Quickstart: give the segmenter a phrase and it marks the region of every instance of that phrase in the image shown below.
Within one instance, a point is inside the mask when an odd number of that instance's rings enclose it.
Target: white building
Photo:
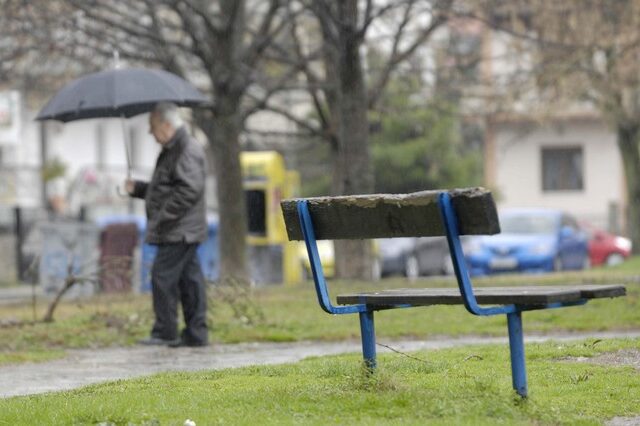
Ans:
[[[518,81],[518,76],[528,75],[526,69],[530,67],[530,52],[522,41],[518,44],[510,43],[509,35],[485,29],[483,36],[483,53],[482,80],[499,102],[492,110],[501,110],[492,114],[486,123],[485,146],[485,185],[494,190],[499,207],[541,207],[561,209],[604,229],[621,233],[625,233],[626,189],[625,178],[615,133],[591,105],[559,100],[545,102],[540,99],[534,79]],[[520,84],[514,88],[514,76]]]
[[[546,122],[538,123],[524,117],[513,119],[493,119],[487,127],[485,158],[486,182],[489,187],[495,190],[499,207],[537,207],[558,208],[569,212],[602,228],[618,232],[623,230],[623,213],[626,203],[624,174],[615,135],[598,116],[592,114],[557,116]]]
[[[56,160],[66,168],[63,178],[55,180],[46,185],[47,196],[62,194],[66,199],[69,214],[76,215],[82,206],[90,206],[93,216],[112,213],[143,213],[144,203],[140,200],[132,200],[118,191],[127,175],[127,157],[125,149],[125,134],[129,140],[129,151],[133,178],[147,180],[151,176],[160,148],[148,131],[148,113],[124,120],[117,118],[80,120],[64,123],[53,121],[38,122],[34,120],[37,111],[28,109],[21,100],[21,95],[17,91],[0,92],[0,222],[11,223],[11,210],[14,206],[35,207],[44,205],[42,170],[42,165]],[[283,149],[283,144],[292,141],[286,134],[295,134],[295,125],[283,117],[267,111],[250,116],[248,127],[260,137],[245,138],[244,143],[255,149]],[[276,100],[301,116],[309,109],[309,100],[297,98],[293,104],[294,94],[280,97]],[[215,212],[217,204],[214,176],[209,176],[207,184],[207,199],[210,211]],[[206,138],[201,132],[196,137],[201,142],[206,144]]]
[[[0,96],[9,107],[12,118],[0,133],[0,205],[9,206],[35,207],[43,204],[42,165],[54,161],[64,165],[65,174],[52,185],[47,186],[47,193],[63,191],[74,214],[81,205],[112,205],[115,210],[125,208],[130,210],[128,197],[118,195],[117,188],[127,176],[127,158],[125,148],[125,131],[129,139],[132,177],[148,180],[153,169],[160,148],[148,131],[148,118],[147,114],[125,120],[117,119],[93,119],[62,123],[53,121],[39,122],[34,121],[37,111],[28,110],[20,100],[18,92],[4,92]]]

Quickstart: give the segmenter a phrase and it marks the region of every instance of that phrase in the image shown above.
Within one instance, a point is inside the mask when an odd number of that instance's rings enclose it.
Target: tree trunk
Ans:
[[[628,203],[626,213],[627,232],[633,243],[633,252],[636,254],[640,253],[640,226],[639,222],[640,216],[640,152],[639,148],[640,134],[640,124],[626,125],[622,124],[618,124],[617,132],[618,140],[618,144],[621,154],[626,181],[628,198]]]
[[[240,100],[246,85],[239,71],[238,61],[244,29],[244,3],[233,0],[220,1],[221,14],[226,22],[225,29],[220,33],[217,42],[216,62],[209,64],[215,102],[215,110],[213,114],[201,115],[199,125],[206,130],[212,149],[217,189],[219,216],[219,235],[220,271],[220,283],[247,283],[249,278],[246,255],[247,249],[246,239],[247,231],[246,210],[240,156],[241,149],[239,138],[241,126]]]
[[[358,0],[346,0],[338,4],[338,81],[340,95],[338,101],[340,122],[337,141],[337,156],[335,160],[334,193],[345,195],[372,193],[373,181],[368,140],[367,98],[360,54],[360,49],[363,38],[358,26]],[[371,242],[367,240],[351,240],[335,242],[335,268],[337,277],[344,278],[372,279],[374,270],[371,252]]]
[[[231,102],[218,98],[217,107],[218,113],[214,118],[209,115],[200,115],[198,119],[199,125],[205,132],[209,138],[212,154],[218,200],[219,216],[219,236],[220,282],[225,282],[231,279],[245,281],[249,278],[246,257],[246,241],[244,237],[247,233],[246,212],[245,202],[243,194],[242,175],[240,160],[239,127],[239,115],[237,108],[233,111],[235,102]],[[224,109],[224,113],[219,112]]]

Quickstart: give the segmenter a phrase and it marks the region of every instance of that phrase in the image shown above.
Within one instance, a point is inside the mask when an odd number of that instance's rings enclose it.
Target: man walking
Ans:
[[[141,340],[140,344],[177,346],[204,346],[208,344],[208,332],[206,322],[206,290],[203,274],[196,252],[197,246],[207,238],[205,191],[206,161],[204,150],[187,132],[176,105],[169,103],[158,103],[149,116],[150,132],[162,147],[151,181],[146,182],[129,179],[125,181],[125,187],[130,196],[145,199],[147,221],[146,242],[158,246],[151,273],[153,307],[155,315],[155,321],[149,338]],[[185,325],[183,331],[178,336],[177,299],[181,301]]]

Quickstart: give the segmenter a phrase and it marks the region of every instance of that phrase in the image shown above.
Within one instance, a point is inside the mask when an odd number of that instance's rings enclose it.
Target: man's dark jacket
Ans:
[[[178,129],[172,138],[163,148],[158,157],[151,182],[135,181],[134,189],[132,196],[145,199],[146,204],[147,224],[145,242],[152,244],[179,243],[200,243],[207,239],[206,207],[205,200],[206,157],[203,148],[187,132],[184,126]]]

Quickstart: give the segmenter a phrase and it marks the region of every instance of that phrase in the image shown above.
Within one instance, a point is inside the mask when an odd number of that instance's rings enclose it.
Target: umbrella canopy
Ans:
[[[130,117],[151,111],[157,102],[171,102],[181,106],[193,107],[205,105],[209,103],[206,97],[187,81],[176,75],[162,70],[138,68],[117,68],[87,75],[73,81],[58,91],[37,115],[36,120],[45,120],[50,119],[65,122],[82,119],[110,117]]]

